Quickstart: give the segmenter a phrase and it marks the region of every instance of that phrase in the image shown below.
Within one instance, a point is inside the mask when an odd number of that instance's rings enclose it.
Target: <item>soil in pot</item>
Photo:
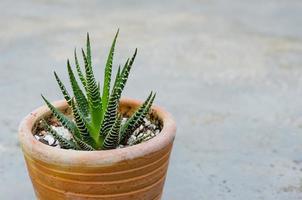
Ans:
[[[117,148],[124,148],[128,146],[132,146],[149,140],[159,134],[162,128],[162,122],[151,113],[144,118],[143,122],[129,137],[124,144],[120,144]],[[53,137],[51,133],[46,130],[42,124],[41,120],[36,123],[33,131],[34,137],[41,142],[47,145],[52,146],[57,148],[61,148],[58,141]],[[72,136],[70,132],[62,126],[62,124],[52,115],[44,119],[50,126],[57,131],[60,135],[69,140],[71,140]],[[121,115],[123,116],[122,121],[122,125],[124,125],[129,117],[126,112]],[[65,115],[73,121],[73,116],[69,109],[65,110]]]

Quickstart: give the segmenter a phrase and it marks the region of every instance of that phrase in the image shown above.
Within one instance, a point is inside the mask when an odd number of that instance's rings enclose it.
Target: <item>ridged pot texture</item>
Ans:
[[[19,139],[24,155],[30,177],[33,184],[37,199],[44,200],[124,200],[160,200],[162,193],[166,175],[171,151],[176,130],[175,123],[169,114],[161,108],[156,106],[152,106],[152,114],[162,121],[163,127],[160,134],[146,142],[129,147],[118,149],[102,151],[84,151],[66,150],[53,147],[44,144],[36,140],[33,135],[33,129],[35,124],[38,120],[51,114],[47,107],[43,106],[34,111],[24,118],[20,125],[19,132]],[[122,99],[120,103],[120,108],[121,112],[133,112],[142,102],[130,99]],[[65,101],[58,101],[53,104],[62,111],[66,110],[68,107]]]

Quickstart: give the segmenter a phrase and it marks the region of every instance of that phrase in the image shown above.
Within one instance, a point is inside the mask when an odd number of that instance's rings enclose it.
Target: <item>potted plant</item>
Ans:
[[[25,117],[19,126],[19,139],[24,155],[27,167],[37,198],[41,200],[81,199],[122,200],[136,200],[143,199],[147,200],[160,199],[164,184],[170,155],[176,130],[175,124],[170,114],[158,106],[151,106],[156,96],[152,91],[144,102],[127,98],[121,98],[121,94],[128,78],[130,70],[134,62],[137,53],[136,49],[132,58],[127,60],[123,67],[119,66],[114,82],[111,85],[112,64],[118,32],[117,32],[111,46],[105,67],[104,80],[102,88],[94,78],[92,67],[90,41],[87,33],[86,50],[82,50],[84,73],[82,70],[75,50],[75,66],[81,85],[79,83],[68,60],[67,67],[73,95],[70,95],[58,75],[54,72],[55,78],[65,99],[51,103],[42,95],[46,105],[35,110]]]

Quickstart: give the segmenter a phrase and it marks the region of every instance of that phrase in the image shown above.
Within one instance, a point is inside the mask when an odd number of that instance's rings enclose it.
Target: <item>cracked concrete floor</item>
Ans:
[[[158,92],[156,103],[167,108],[175,117],[178,127],[177,137],[171,161],[163,199],[168,200],[199,200],[203,199],[246,200],[297,200],[302,198],[302,28],[302,2],[298,0],[280,1],[276,0],[232,1],[215,0],[161,1],[74,1],[42,0],[17,1],[1,0],[0,5],[0,128],[0,200],[29,200],[34,199],[32,188],[17,141],[17,130],[18,124],[24,115],[43,103],[40,97],[41,92],[52,100],[62,98],[52,76],[54,69],[66,80],[65,62],[67,57],[71,57],[75,46],[80,47],[84,44],[85,34],[88,30],[92,36],[94,63],[98,66],[97,73],[100,78],[105,56],[117,27],[121,30],[115,64],[122,63],[138,46],[139,54],[124,94],[142,100],[151,89]]]

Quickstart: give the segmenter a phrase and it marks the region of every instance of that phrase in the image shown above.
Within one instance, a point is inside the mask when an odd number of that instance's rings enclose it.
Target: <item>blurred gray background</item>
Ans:
[[[71,58],[75,47],[79,48],[84,45],[86,32],[90,32],[92,43],[94,64],[96,68],[96,76],[101,79],[106,56],[113,37],[119,26],[120,32],[114,66],[125,62],[137,46],[140,50],[131,75],[123,95],[143,100],[152,89],[158,92],[156,103],[164,107],[173,114],[177,122],[178,130],[164,193],[163,200],[297,200],[302,198],[302,1],[296,0],[261,0],[241,1],[206,0],[168,1],[161,0],[145,1],[81,1],[37,0],[21,1],[0,0],[0,189],[0,200],[33,200],[34,196],[17,140],[18,124],[25,115],[35,108],[43,104],[39,93],[45,94],[50,100],[62,99],[52,74],[55,69],[67,84],[66,59]]]

